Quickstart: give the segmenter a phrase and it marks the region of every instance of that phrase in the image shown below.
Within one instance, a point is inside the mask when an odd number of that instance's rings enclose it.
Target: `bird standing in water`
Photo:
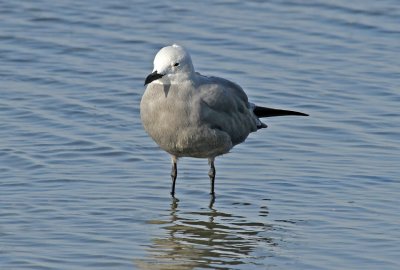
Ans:
[[[171,155],[172,161],[172,169],[171,173],[172,183],[171,194],[174,198],[177,173],[177,160],[182,157],[207,158],[210,166],[209,175],[211,183],[211,195],[214,196],[215,169],[214,162],[216,157],[227,153],[236,145],[245,141],[249,134],[263,128],[268,127],[258,118],[289,115],[307,116],[307,114],[294,111],[261,107],[249,102],[246,94],[240,86],[224,78],[203,76],[195,71],[189,53],[181,46],[175,44],[161,49],[155,56],[153,72],[146,77],[145,81],[146,89],[143,95],[140,106],[141,119],[145,130],[160,147]]]

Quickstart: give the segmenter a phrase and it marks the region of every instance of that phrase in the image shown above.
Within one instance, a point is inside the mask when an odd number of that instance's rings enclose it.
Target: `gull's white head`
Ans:
[[[189,54],[181,45],[174,44],[163,48],[156,54],[154,61],[154,68],[152,73],[148,75],[145,81],[145,86],[155,80],[161,80],[161,82],[168,82],[179,81],[187,79],[191,77],[194,72],[194,68]]]

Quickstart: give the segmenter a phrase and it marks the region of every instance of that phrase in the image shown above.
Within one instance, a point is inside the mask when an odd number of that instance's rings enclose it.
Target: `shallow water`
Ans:
[[[400,240],[399,224],[400,102],[400,8],[397,1],[295,1],[243,2],[239,1],[158,3],[146,1],[81,1],[10,1],[0,4],[0,245],[0,269],[399,269]],[[176,202],[170,199],[170,160],[145,133],[140,123],[139,106],[145,76],[152,70],[152,60],[158,49],[173,42],[181,43],[190,50],[196,69],[206,75],[222,76],[239,83],[246,91],[251,101],[267,106],[303,111],[311,114],[309,118],[289,117],[267,119],[269,128],[250,135],[245,143],[234,148],[231,153],[217,159],[216,200],[210,202],[207,160],[180,159]]]

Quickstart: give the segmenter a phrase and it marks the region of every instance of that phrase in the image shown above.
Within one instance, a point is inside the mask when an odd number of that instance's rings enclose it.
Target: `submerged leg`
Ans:
[[[214,187],[215,178],[215,174],[216,170],[215,172],[214,159],[216,158],[209,158],[209,161],[210,169],[208,174],[210,178],[211,184],[211,190],[210,194],[213,196],[215,196]]]
[[[172,186],[171,193],[172,197],[174,197],[175,191],[175,184],[177,176],[177,158],[174,156],[172,156],[172,167],[171,174],[172,182]]]

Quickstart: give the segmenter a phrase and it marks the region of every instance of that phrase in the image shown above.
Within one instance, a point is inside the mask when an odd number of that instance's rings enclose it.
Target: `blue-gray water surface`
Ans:
[[[43,1],[1,1],[0,7],[0,269],[364,269],[400,269],[400,178],[400,6],[398,0],[334,1],[228,1]],[[250,135],[246,142],[216,160],[216,199],[213,204],[209,195],[208,165],[206,159],[180,159],[176,202],[170,198],[170,159],[147,135],[141,125],[139,107],[145,76],[152,71],[153,57],[160,48],[175,42],[182,44],[190,51],[196,69],[203,74],[224,77],[242,85],[251,101],[265,106],[309,112],[310,117],[278,117],[265,120],[269,127]]]

